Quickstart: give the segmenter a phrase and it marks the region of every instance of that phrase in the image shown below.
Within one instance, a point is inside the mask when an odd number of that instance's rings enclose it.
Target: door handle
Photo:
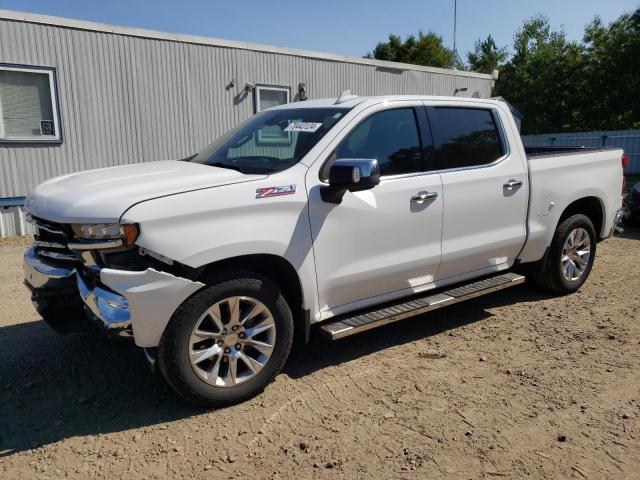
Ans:
[[[425,202],[426,200],[430,200],[434,199],[438,197],[438,193],[436,192],[420,191],[415,195],[410,198],[412,202],[421,204]]]
[[[506,189],[510,191],[515,189],[517,187],[523,186],[523,182],[519,180],[511,179],[502,185],[506,188]]]

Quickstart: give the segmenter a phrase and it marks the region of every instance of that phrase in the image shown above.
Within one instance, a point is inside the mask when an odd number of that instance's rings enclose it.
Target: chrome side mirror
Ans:
[[[376,159],[337,159],[332,164],[329,171],[329,185],[321,187],[321,196],[323,201],[333,203],[341,203],[342,198],[347,191],[354,192],[372,189],[380,183],[380,170]]]

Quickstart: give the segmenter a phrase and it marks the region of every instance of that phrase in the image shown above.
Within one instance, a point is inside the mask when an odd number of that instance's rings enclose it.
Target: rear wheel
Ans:
[[[293,318],[289,307],[277,286],[267,279],[253,272],[233,272],[211,279],[208,286],[188,300],[177,310],[164,333],[158,349],[158,358],[160,369],[170,385],[183,397],[195,405],[220,406],[237,402],[260,393],[282,368],[290,351],[293,335]]]
[[[572,293],[578,290],[586,280],[591,270],[594,261],[596,250],[596,233],[591,221],[586,215],[578,214],[570,217],[561,222],[557,229],[545,258],[533,267],[528,277],[534,283],[544,289],[559,294],[565,294]]]

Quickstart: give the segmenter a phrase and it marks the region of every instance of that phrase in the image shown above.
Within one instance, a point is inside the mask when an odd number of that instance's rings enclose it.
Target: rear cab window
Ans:
[[[502,158],[506,153],[506,149],[496,112],[491,109],[466,107],[437,107],[427,107],[430,124],[433,132],[436,154],[436,166],[440,170],[488,165]]]

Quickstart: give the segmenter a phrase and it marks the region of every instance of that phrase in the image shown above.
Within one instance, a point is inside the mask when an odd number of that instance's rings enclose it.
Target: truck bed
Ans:
[[[548,157],[569,155],[576,154],[592,153],[600,151],[615,150],[620,147],[595,147],[573,146],[541,146],[537,145],[533,146],[526,146],[525,144],[524,149],[528,159],[534,159],[542,157]]]

